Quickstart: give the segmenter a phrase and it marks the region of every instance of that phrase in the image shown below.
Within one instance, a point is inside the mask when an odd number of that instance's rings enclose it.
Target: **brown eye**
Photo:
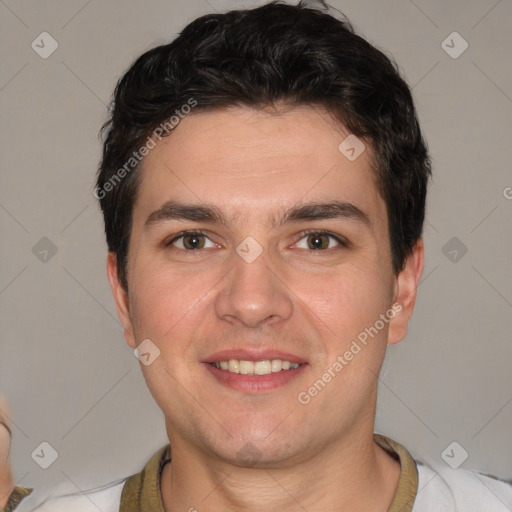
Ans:
[[[296,246],[302,249],[307,249],[313,251],[325,251],[332,248],[338,247],[347,247],[348,243],[341,238],[330,233],[321,231],[310,231],[302,233],[302,238]],[[332,244],[331,240],[334,240],[336,244]]]
[[[203,248],[205,244],[204,239],[204,235],[198,234],[189,234],[183,236],[183,244],[186,249],[201,249]]]
[[[311,234],[307,236],[308,244],[309,247],[314,250],[323,249],[327,249],[329,246],[329,235],[320,233],[318,234]]]
[[[164,244],[172,249],[176,249],[189,252],[197,251],[202,249],[215,247],[215,245],[205,234],[198,232],[185,232],[177,236],[170,241]],[[208,240],[210,244],[209,246],[206,245]]]

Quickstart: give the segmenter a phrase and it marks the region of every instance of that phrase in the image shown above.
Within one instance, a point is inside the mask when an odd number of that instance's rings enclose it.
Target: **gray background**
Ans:
[[[123,340],[106,277],[106,250],[99,211],[92,193],[100,149],[97,133],[106,116],[106,107],[117,79],[140,52],[172,39],[186,23],[202,13],[263,3],[238,0],[65,1],[0,0],[0,28],[2,63],[0,70],[1,135],[0,218],[1,239],[0,282],[1,333],[0,390],[11,400],[14,429],[12,456],[16,482],[45,492],[60,481],[73,491],[133,474],[166,440],[162,415],[147,390],[136,359]],[[413,89],[422,126],[434,160],[434,179],[431,187],[425,231],[426,266],[413,321],[407,339],[389,350],[382,377],[376,430],[403,443],[415,456],[439,467],[446,464],[440,454],[455,440],[470,454],[461,467],[487,471],[512,478],[512,388],[511,384],[512,234],[512,122],[512,4],[511,0],[449,1],[379,1],[333,0],[366,38],[395,57]],[[59,458],[44,471],[30,455],[44,440],[58,450]],[[41,58],[30,46],[46,30],[60,45],[48,59]],[[440,44],[455,30],[470,44],[457,59],[449,55]],[[44,256],[44,236],[51,240],[58,252]],[[461,48],[460,41],[447,39],[454,52]],[[456,446],[454,458],[464,453]]]

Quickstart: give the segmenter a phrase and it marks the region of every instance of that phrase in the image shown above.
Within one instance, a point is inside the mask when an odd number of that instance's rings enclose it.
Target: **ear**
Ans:
[[[407,259],[403,270],[396,276],[394,290],[393,309],[396,313],[389,323],[388,340],[388,344],[396,344],[404,338],[408,329],[408,324],[413,312],[416,299],[417,288],[423,271],[424,263],[424,243],[420,237]]]
[[[117,259],[115,253],[109,252],[107,259],[107,272],[118,316],[124,329],[124,336],[127,343],[131,348],[136,348],[135,338],[130,315],[129,300],[127,292],[122,285],[118,276]]]

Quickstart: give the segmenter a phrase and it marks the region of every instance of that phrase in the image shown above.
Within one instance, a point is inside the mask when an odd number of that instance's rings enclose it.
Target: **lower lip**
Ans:
[[[283,370],[265,375],[248,375],[233,373],[229,371],[219,369],[208,363],[203,363],[207,370],[221,383],[233,389],[248,393],[254,393],[270,391],[286,385],[299,376],[304,370],[307,364],[302,364],[295,369]]]

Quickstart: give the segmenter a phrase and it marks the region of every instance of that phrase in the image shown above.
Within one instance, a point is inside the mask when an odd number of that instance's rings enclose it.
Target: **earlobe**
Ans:
[[[404,338],[407,332],[409,320],[413,312],[416,299],[417,289],[423,271],[424,263],[424,244],[422,239],[419,239],[407,259],[403,269],[396,278],[395,285],[394,304],[399,304],[400,308],[394,305],[393,309],[397,312],[394,318],[390,321],[388,335],[388,344],[396,344]]]
[[[115,253],[109,251],[107,259],[107,273],[113,296],[118,316],[123,327],[125,340],[130,347],[134,348],[136,347],[135,338],[131,321],[128,295],[121,283],[118,276],[117,261]]]

